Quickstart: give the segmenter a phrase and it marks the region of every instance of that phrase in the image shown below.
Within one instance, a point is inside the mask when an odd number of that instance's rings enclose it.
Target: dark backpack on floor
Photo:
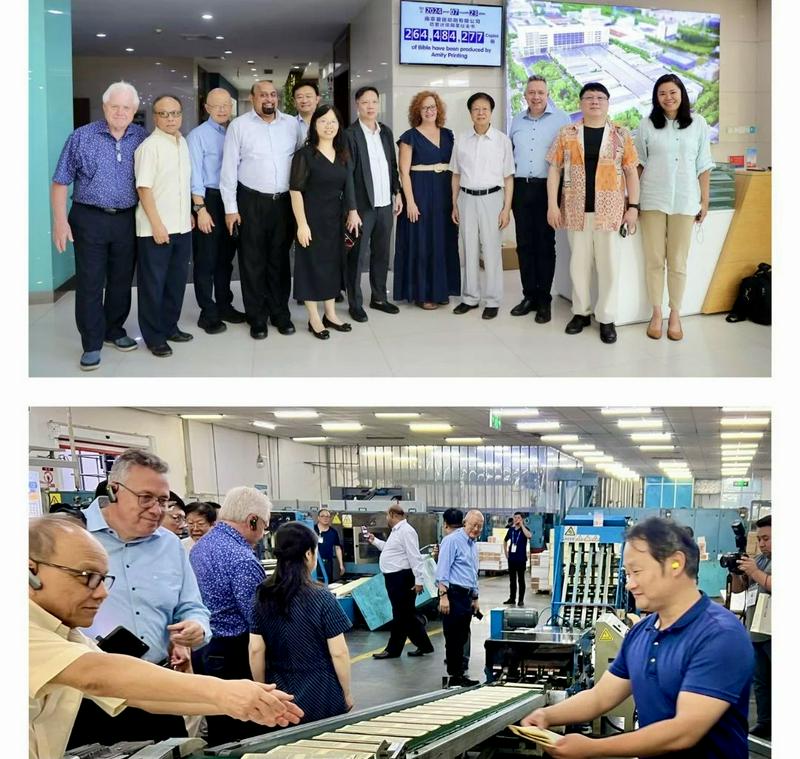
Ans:
[[[739,322],[748,319],[755,323],[763,325],[771,325],[771,265],[762,262],[753,275],[742,280],[736,301],[726,318],[728,322]]]

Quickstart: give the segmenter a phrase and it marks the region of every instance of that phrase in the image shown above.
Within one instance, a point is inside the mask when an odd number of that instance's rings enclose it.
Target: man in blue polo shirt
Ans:
[[[618,656],[594,688],[545,709],[537,709],[522,720],[522,724],[546,728],[554,725],[587,722],[609,711],[632,694],[638,711],[639,729],[634,732],[596,739],[570,733],[547,750],[554,759],[659,755],[668,759],[747,759],[748,700],[753,668],[753,655],[747,631],[730,611],[712,601],[696,587],[699,547],[684,529],[670,520],[650,518],[633,526],[627,533],[623,561],[628,578],[627,586],[636,600],[637,607],[649,614],[629,631]]]

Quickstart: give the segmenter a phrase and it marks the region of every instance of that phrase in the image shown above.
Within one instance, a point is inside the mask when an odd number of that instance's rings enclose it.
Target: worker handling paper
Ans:
[[[563,736],[552,731],[531,726],[527,727],[522,727],[515,725],[508,725],[509,729],[515,734],[528,740],[544,747],[549,747],[554,745]]]

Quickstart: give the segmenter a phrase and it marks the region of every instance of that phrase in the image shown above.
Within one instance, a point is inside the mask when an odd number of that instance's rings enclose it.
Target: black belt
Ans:
[[[124,213],[135,209],[136,205],[125,208],[120,208],[102,207],[78,202],[74,202],[74,204],[103,212],[110,215],[114,215]]]
[[[205,195],[211,194],[221,196],[221,192],[219,189],[215,188],[206,187],[205,190]]]
[[[268,199],[275,201],[288,196],[289,192],[287,191],[279,193],[262,193],[239,183],[238,188],[243,191]]]
[[[457,585],[451,583],[448,587],[448,592],[454,591],[458,594],[462,594],[472,596],[472,589]]]
[[[460,188],[461,190],[470,195],[477,196],[483,196],[491,194],[496,192],[502,189],[499,185],[491,188],[482,190],[474,190],[463,187]]]
[[[527,183],[537,183],[546,182],[547,180],[546,178],[530,177],[515,177],[515,181]]]

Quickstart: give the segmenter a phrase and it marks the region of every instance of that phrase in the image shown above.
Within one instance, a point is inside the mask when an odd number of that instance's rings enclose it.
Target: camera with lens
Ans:
[[[744,573],[738,565],[738,561],[747,556],[746,550],[747,540],[745,529],[741,521],[735,521],[731,527],[734,533],[737,551],[720,555],[720,566],[726,569],[732,574],[743,575]]]

